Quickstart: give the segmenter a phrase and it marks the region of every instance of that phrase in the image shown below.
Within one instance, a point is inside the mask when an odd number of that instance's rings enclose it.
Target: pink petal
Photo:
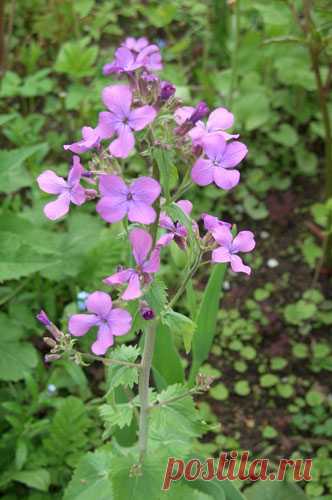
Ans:
[[[109,325],[104,323],[100,325],[97,335],[97,340],[92,344],[91,349],[94,354],[98,355],[102,355],[106,353],[107,349],[113,345],[114,341]]]
[[[121,120],[128,117],[129,115],[132,99],[132,92],[129,86],[125,85],[118,84],[104,88],[102,92],[102,98],[103,102],[107,108]]]
[[[128,220],[132,222],[136,222],[147,225],[153,223],[156,218],[156,213],[154,209],[149,205],[143,202],[132,200],[128,202]]]
[[[212,251],[212,261],[215,262],[221,263],[230,262],[231,258],[231,255],[228,249],[224,247],[220,247]]]
[[[116,157],[122,158],[126,158],[133,149],[135,144],[135,139],[133,134],[128,125],[124,126],[117,139],[114,140],[109,146],[109,150],[112,155]]]
[[[202,140],[202,146],[204,151],[207,155],[212,161],[219,161],[223,156],[226,147],[226,143],[225,139],[221,135],[217,133],[212,133],[214,134],[209,134],[205,136]]]
[[[192,203],[188,200],[178,200],[180,201],[176,202],[176,205],[180,207],[185,214],[189,216],[191,212],[193,207]]]
[[[173,241],[175,234],[173,233],[167,233],[163,235],[157,240],[156,246],[159,247],[167,246],[169,244]]]
[[[129,281],[128,286],[124,293],[122,294],[121,298],[124,300],[133,300],[141,296],[142,292],[140,286],[139,276],[136,272],[134,273],[133,273]]]
[[[88,314],[77,314],[71,316],[69,320],[68,327],[70,333],[75,336],[82,336],[86,334],[88,330],[90,330],[99,321],[98,317],[93,314],[92,315]]]
[[[225,168],[229,168],[234,167],[240,163],[243,158],[247,155],[248,150],[245,144],[238,141],[234,141],[227,144],[222,160],[221,165]]]
[[[143,263],[142,268],[143,272],[150,273],[155,273],[159,271],[160,265],[160,250],[157,248],[152,251],[150,256],[148,260],[147,261]]]
[[[98,124],[96,129],[101,139],[106,139],[111,138],[115,131],[120,121],[119,120],[115,115],[109,112],[102,112],[100,113],[99,114],[99,119]]]
[[[127,199],[127,195],[129,191],[127,186],[121,177],[114,175],[100,175],[99,188],[101,196],[109,196],[118,200],[118,203]]]
[[[37,182],[41,190],[47,193],[52,194],[61,194],[67,186],[67,182],[63,178],[58,176],[51,170],[47,170],[40,174],[37,178]]]
[[[241,272],[245,273],[249,275],[251,274],[251,268],[248,266],[244,265],[242,259],[237,255],[232,255],[231,258],[231,267],[234,272]]]
[[[73,165],[69,172],[68,176],[67,181],[70,186],[72,186],[76,183],[78,183],[81,177],[84,170],[82,164],[81,166],[80,157],[74,154],[73,159]]]
[[[195,108],[190,106],[184,106],[177,109],[176,110],[174,114],[175,120],[178,125],[180,125],[184,123],[187,119],[189,119],[193,112],[194,112]]]
[[[60,194],[56,200],[45,205],[44,208],[44,215],[51,220],[56,220],[68,213],[70,204],[70,197],[69,192],[65,192],[62,194]]]
[[[160,215],[159,220],[159,225],[160,227],[168,230],[169,231],[175,231],[175,226],[172,220],[169,216],[162,212]]]
[[[160,194],[161,190],[160,184],[154,179],[146,176],[142,176],[133,182],[130,187],[130,192],[132,193],[134,201],[140,201],[150,205],[153,204]]]
[[[209,116],[207,123],[207,128],[209,132],[213,132],[219,130],[226,130],[232,127],[234,122],[234,118],[233,114],[226,109],[221,107],[214,110]]]
[[[119,47],[115,52],[116,63],[119,62],[120,66],[124,68],[125,69],[130,69],[128,70],[134,69],[134,61],[135,59],[133,54],[129,48],[125,47]]]
[[[217,186],[225,190],[230,190],[239,183],[240,178],[240,174],[238,170],[229,170],[218,166],[213,168],[213,175],[214,181]]]
[[[131,269],[125,269],[123,270],[118,272],[104,279],[103,282],[109,285],[120,285],[126,283],[129,279],[134,271]]]
[[[106,196],[101,198],[97,204],[96,209],[97,213],[101,216],[101,218],[110,223],[114,223],[118,222],[123,219],[126,215],[128,210],[128,203],[125,201],[118,203],[118,199],[113,199],[110,197]]]
[[[197,184],[201,186],[205,186],[213,182],[213,172],[214,168],[212,163],[210,160],[198,159],[194,165],[191,172],[191,177],[193,181]]]
[[[104,318],[109,314],[112,308],[112,301],[111,297],[107,293],[99,291],[91,293],[88,297],[86,301],[86,306],[88,311],[94,313],[98,316]]]
[[[81,186],[79,185],[75,187],[70,191],[70,201],[76,205],[82,205],[86,200],[86,196],[85,189]]]
[[[195,124],[197,125],[189,131],[188,134],[191,138],[194,144],[195,143],[200,143],[202,139],[207,133],[204,122],[199,121]]]
[[[127,311],[120,308],[117,308],[112,310],[107,319],[109,325],[111,330],[112,335],[117,336],[124,335],[130,330],[132,321],[132,317]]]
[[[249,252],[253,250],[255,246],[254,234],[250,231],[240,231],[234,239],[232,245],[232,251],[237,252]]]
[[[154,120],[156,116],[156,110],[152,106],[146,105],[131,111],[128,119],[128,123],[131,128],[137,131],[141,130]]]
[[[142,265],[146,258],[151,248],[152,244],[152,237],[148,232],[143,229],[139,228],[134,228],[130,233],[129,238],[132,248],[132,252],[136,262],[138,265]]]
[[[226,248],[230,249],[233,239],[232,233],[229,227],[225,226],[220,226],[220,225],[212,229],[212,233],[214,238],[221,246],[225,246]]]

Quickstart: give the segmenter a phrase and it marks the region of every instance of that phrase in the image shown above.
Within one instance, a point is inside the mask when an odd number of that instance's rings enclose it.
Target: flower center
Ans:
[[[128,193],[127,196],[127,201],[131,201],[133,198],[132,193]]]

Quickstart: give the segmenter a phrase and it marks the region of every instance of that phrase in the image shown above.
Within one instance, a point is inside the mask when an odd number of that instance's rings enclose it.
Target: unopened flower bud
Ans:
[[[195,157],[199,157],[202,153],[203,150],[201,145],[197,144],[196,144],[192,146],[192,152]]]
[[[48,354],[50,355],[45,355],[44,358],[45,362],[47,363],[58,360],[62,357],[58,354]]]
[[[85,189],[85,191],[86,199],[89,200],[95,199],[97,196],[97,191],[93,189]]]
[[[40,311],[36,317],[40,323],[44,325],[45,326],[50,326],[51,324],[51,323],[45,311],[41,310]]]
[[[140,313],[143,319],[147,320],[151,320],[155,318],[155,314],[152,308],[149,307],[147,303],[142,303],[140,309]]]
[[[197,105],[194,111],[191,116],[190,115],[189,121],[194,125],[200,120],[204,117],[209,113],[209,109],[205,102],[204,101],[200,101]]]
[[[43,339],[45,343],[46,344],[50,347],[53,348],[57,346],[57,344],[55,340],[49,337],[44,337]]]
[[[165,102],[166,101],[175,94],[176,90],[176,88],[171,82],[167,81],[162,81],[160,85],[160,97],[161,101]]]

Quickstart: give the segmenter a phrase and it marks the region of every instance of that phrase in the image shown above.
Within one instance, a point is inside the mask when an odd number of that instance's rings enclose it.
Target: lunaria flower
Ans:
[[[80,162],[80,158],[77,156],[73,156],[73,165],[69,172],[67,181],[57,175],[51,170],[44,171],[37,179],[38,184],[40,189],[46,193],[58,195],[56,200],[45,205],[44,210],[45,216],[54,221],[65,215],[69,211],[70,203],[77,205],[82,205],[86,199],[85,189],[80,184],[80,180],[83,172],[83,168]]]
[[[237,185],[240,179],[240,172],[233,168],[240,163],[247,153],[247,147],[242,143],[238,141],[227,142],[223,137],[218,134],[210,134],[202,140],[202,146],[207,158],[199,158],[195,163],[192,169],[191,174],[192,179],[197,185],[204,186],[214,182],[219,187],[227,191]]]
[[[171,97],[175,94],[176,90],[176,88],[171,82],[167,81],[161,81],[160,84],[160,93],[159,97],[162,102],[166,102]]]
[[[231,267],[234,272],[242,272],[250,275],[251,271],[251,267],[244,265],[242,259],[237,254],[240,252],[249,252],[253,250],[255,246],[254,234],[250,231],[241,231],[233,238],[230,228],[225,226],[221,226],[212,231],[213,236],[219,247],[212,251],[212,261],[220,263],[230,262]]]
[[[182,249],[184,249],[186,244],[186,238],[188,233],[186,228],[178,221],[174,221],[165,213],[163,212],[160,214],[159,225],[161,228],[166,229],[167,232],[160,237],[157,242],[157,246],[165,246],[169,244],[174,240],[177,245]],[[187,200],[180,200],[176,203],[186,215],[190,215],[192,208],[192,203]]]
[[[152,205],[160,194],[161,189],[159,183],[153,178],[143,176],[138,178],[128,187],[120,177],[113,175],[105,175],[100,178],[99,187],[102,198],[97,204],[96,209],[100,216],[108,222],[113,223],[120,221],[127,215],[130,222],[138,222],[144,224],[149,224],[153,223],[156,217],[156,213]]]
[[[217,133],[222,136],[226,140],[239,138],[239,134],[232,135],[226,132],[225,131],[233,126],[234,122],[234,118],[233,114],[226,109],[220,107],[211,112],[209,116],[206,125],[202,120],[197,121],[196,126],[187,133],[191,138],[194,144],[201,144],[203,138],[207,137],[210,134]]]
[[[103,280],[107,285],[120,285],[128,283],[127,288],[121,296],[122,300],[132,300],[141,296],[143,292],[140,287],[152,281],[152,275],[158,271],[160,266],[160,249],[156,248],[151,251],[152,247],[152,236],[146,231],[139,228],[135,228],[130,233],[129,237],[135,262],[137,264],[135,268],[131,268],[123,269]]]
[[[114,342],[114,336],[120,336],[126,334],[131,328],[132,317],[127,311],[120,308],[112,309],[112,300],[109,294],[99,291],[90,294],[86,302],[87,310],[92,314],[76,314],[70,317],[68,327],[70,333],[74,336],[83,336],[94,326],[98,327],[97,339],[92,345],[92,352],[98,355],[105,354],[108,348],[112,346]]]
[[[138,53],[142,50],[147,46],[149,45],[149,40],[145,37],[136,38],[132,37],[127,37],[123,43],[122,42],[122,46],[123,46],[134,52]]]
[[[229,223],[224,221],[219,220],[217,217],[209,215],[210,214],[203,213],[202,216],[203,221],[205,229],[209,232],[213,231],[219,227],[226,227],[230,229],[231,229],[232,225],[232,224]]]
[[[110,110],[107,112],[100,112],[98,128],[102,139],[111,138],[115,133],[118,137],[109,144],[109,150],[112,155],[117,157],[126,158],[133,149],[135,144],[135,138],[133,132],[141,130],[153,121],[156,115],[156,111],[151,105],[146,105],[135,109],[131,109],[132,101],[132,92],[128,85],[113,85],[105,88],[102,93],[102,99],[105,105]]]
[[[81,154],[91,149],[99,147],[101,138],[99,133],[98,128],[93,129],[92,127],[82,127],[82,139],[76,143],[68,144],[63,146],[65,150],[69,150],[77,154]]]
[[[105,64],[103,68],[103,74],[106,76],[113,73],[129,73],[133,72],[137,69],[142,68],[148,71],[157,71],[162,69],[162,61],[159,47],[153,44],[149,44],[146,38],[143,37],[137,40],[129,36],[125,41],[115,52],[115,59],[110,63]]]

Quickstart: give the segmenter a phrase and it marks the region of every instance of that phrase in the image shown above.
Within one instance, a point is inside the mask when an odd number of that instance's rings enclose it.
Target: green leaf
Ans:
[[[94,72],[94,65],[98,52],[98,48],[94,46],[90,47],[87,46],[89,41],[88,38],[83,38],[79,40],[65,43],[60,50],[54,67],[56,71],[65,73],[74,78],[81,78],[92,75]]]
[[[193,362],[189,381],[190,385],[194,384],[195,378],[201,365],[207,358],[212,345],[216,330],[217,316],[219,309],[220,297],[220,293],[226,270],[226,264],[216,264],[212,272],[205,290],[197,318],[197,328],[194,335],[192,345]]]
[[[90,500],[94,499],[103,500],[113,500],[113,486],[110,477],[112,473],[112,467],[113,463],[111,454],[103,451],[96,451],[96,452],[86,454],[80,461],[71,481],[65,491],[64,500]]]
[[[307,498],[303,491],[296,484],[287,482],[277,481],[260,481],[245,490],[246,499],[248,500],[307,500]]]
[[[317,308],[315,304],[309,303],[302,299],[295,303],[287,305],[284,311],[284,315],[287,322],[294,325],[299,325],[303,322],[310,319],[316,314]]]
[[[250,394],[250,387],[248,381],[244,380],[243,380],[236,382],[236,383],[234,387],[235,392],[240,396],[246,396]]]
[[[106,429],[106,434],[108,438],[112,427],[117,426],[121,429],[126,426],[130,426],[133,416],[133,411],[134,409],[133,404],[127,403],[118,404],[113,405],[108,404],[104,404],[99,407],[99,411],[100,415],[104,422]]]
[[[172,310],[170,310],[163,315],[162,320],[169,328],[172,333],[174,332],[182,337],[186,353],[190,353],[192,340],[196,327],[196,324],[189,318],[182,314]]]
[[[167,288],[165,283],[158,277],[156,277],[150,286],[148,291],[144,296],[145,300],[158,316],[164,308],[167,302],[167,291],[166,293]]]
[[[131,388],[137,383],[138,379],[138,372],[137,368],[111,364],[107,370],[107,395],[115,388],[121,385]],[[123,344],[115,349],[111,354],[111,359],[135,363],[137,359],[140,354],[140,350],[136,347]]]
[[[265,374],[260,377],[260,385],[265,388],[269,388],[274,386],[275,385],[279,382],[279,378],[275,375],[271,374]]]
[[[165,194],[166,202],[168,204],[170,197],[170,187],[171,167],[170,156],[168,152],[164,149],[159,148],[155,148],[153,154],[157,163],[159,169],[160,177],[160,182]]]
[[[274,132],[270,132],[270,137],[276,142],[284,146],[289,147],[294,147],[298,141],[298,135],[296,129],[288,124],[284,123],[285,124],[281,124],[278,130]]]
[[[0,151],[0,192],[6,193],[10,193],[32,184],[33,179],[24,167],[24,162],[34,154],[43,151],[45,148],[45,144],[43,143],[32,146],[15,149],[7,151],[5,150]]]
[[[47,492],[50,484],[50,475],[48,471],[44,469],[37,469],[29,471],[31,470],[22,471],[15,473],[12,477],[13,480],[20,482],[24,484],[29,487],[34,488],[38,490]]]
[[[175,346],[172,334],[167,326],[160,323],[157,326],[155,348],[153,358],[153,369],[165,380],[166,384],[172,384],[184,381],[184,372],[180,356]],[[164,356],[166,352],[168,356]]]

